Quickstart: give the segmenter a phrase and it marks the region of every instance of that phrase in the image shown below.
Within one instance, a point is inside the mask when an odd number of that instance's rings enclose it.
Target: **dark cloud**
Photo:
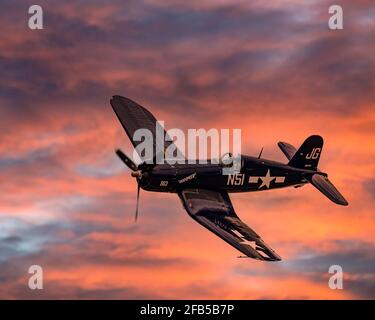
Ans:
[[[319,283],[328,287],[328,278],[333,274],[329,274],[329,268],[334,265],[341,266],[344,274],[343,282],[344,290],[350,292],[359,299],[374,299],[375,295],[375,276],[375,257],[373,244],[356,240],[338,240],[330,242],[335,245],[335,250],[327,251],[322,252],[312,247],[301,249],[297,255],[293,258],[283,261],[276,265],[268,265],[263,268],[248,268],[245,266],[240,266],[234,269],[234,272],[245,276],[274,278],[281,279],[287,277],[292,277],[297,275],[312,279],[315,283]],[[301,293],[299,298],[305,299],[309,296]]]
[[[8,299],[18,299],[37,300],[44,299],[42,300],[70,299],[74,300],[78,299],[85,300],[118,300],[151,299],[165,299],[166,297],[147,290],[142,290],[138,288],[130,287],[123,287],[114,289],[110,288],[97,288],[90,289],[80,288],[74,285],[67,285],[66,283],[52,282],[42,290],[31,290],[24,284],[18,284],[5,293]]]
[[[362,185],[364,185],[364,189],[368,191],[366,192],[369,192],[372,198],[375,199],[375,179],[371,179],[373,180],[368,180]]]
[[[358,240],[341,240],[336,242],[337,248],[336,252],[319,253],[319,251],[310,249],[300,254],[300,258],[297,258],[287,263],[289,271],[302,272],[307,274],[317,281],[325,281],[328,277],[328,271],[330,266],[334,265],[338,265],[342,267],[344,275],[344,289],[352,292],[360,298],[365,299],[374,299],[375,295],[375,276],[375,256],[374,245],[370,243],[362,242]]]
[[[296,269],[315,272],[322,272],[328,270],[328,267],[335,264],[342,266],[345,271],[352,273],[375,273],[375,263],[373,263],[375,259],[374,248],[372,244],[355,240],[339,240],[335,242],[338,252],[330,252],[323,254],[311,249],[300,253],[298,258],[290,262],[290,266]]]
[[[133,243],[125,241],[121,243],[92,238],[91,235],[100,234],[100,232],[123,235],[130,235],[135,233],[135,226],[130,226],[121,230],[114,226],[103,223],[82,222],[78,223],[71,221],[41,224],[37,225],[11,219],[6,220],[2,217],[4,231],[6,235],[0,239],[0,280],[1,286],[5,291],[0,290],[0,296],[11,298],[51,299],[72,298],[89,298],[94,299],[105,298],[142,298],[151,297],[152,293],[135,288],[129,288],[125,287],[117,289],[106,288],[105,284],[99,285],[98,289],[81,288],[72,284],[46,280],[44,291],[37,293],[30,291],[27,286],[27,271],[30,266],[36,264],[42,266],[44,273],[53,272],[57,270],[64,270],[67,274],[84,266],[89,267],[100,265],[106,268],[120,267],[125,268],[144,268],[154,270],[160,270],[165,268],[194,266],[195,262],[181,257],[171,257],[161,258],[152,253],[153,245],[142,243]],[[9,286],[11,290],[5,290]]]
[[[295,18],[305,12],[303,7],[294,12],[290,8],[261,10],[256,5],[245,8],[237,4],[208,8],[200,11],[188,6],[147,6],[141,2],[127,4],[136,12],[144,12],[141,16],[128,13],[119,1],[112,4],[120,12],[101,26],[91,24],[84,12],[70,16],[46,3],[45,8],[48,23],[44,35],[24,44],[31,57],[2,57],[0,61],[1,69],[5,72],[1,85],[3,91],[0,97],[6,102],[4,112],[10,114],[13,121],[34,115],[35,121],[43,121],[43,115],[49,112],[54,102],[65,101],[64,108],[52,107],[56,113],[68,112],[73,115],[77,110],[73,106],[79,103],[81,112],[88,112],[87,107],[103,110],[109,99],[114,93],[124,93],[136,99],[151,101],[151,105],[177,111],[188,108],[193,112],[203,112],[207,99],[213,98],[221,112],[229,111],[223,106],[232,101],[233,106],[243,101],[257,101],[251,107],[256,109],[273,104],[273,110],[284,100],[301,107],[294,112],[305,110],[307,103],[312,111],[357,112],[363,105],[373,100],[371,72],[374,68],[374,62],[368,55],[370,48],[365,38],[366,32],[354,29],[344,34],[329,34],[325,25]],[[135,76],[109,85],[100,78],[95,78],[95,70],[112,72],[114,61],[120,70],[132,72]],[[144,79],[135,75],[146,73],[160,75],[174,84],[166,93]],[[209,84],[201,84],[196,80],[202,70],[214,70],[217,77]],[[188,43],[192,40],[191,55],[173,51],[173,46]],[[278,59],[282,60],[266,78],[252,77],[273,65]],[[291,45],[291,38],[297,43],[308,36],[318,38],[301,45]],[[85,4],[89,9],[101,7],[99,3]],[[258,43],[275,43],[275,46],[257,47]],[[224,53],[229,40],[238,45],[231,45]],[[342,96],[340,104],[334,98],[338,95]],[[214,52],[210,47],[210,42],[219,52]],[[15,13],[21,8],[17,6],[10,13]],[[204,58],[207,52],[211,52],[210,59]],[[88,71],[91,75],[90,79],[85,78]],[[137,52],[150,54],[137,56]],[[96,52],[100,43],[100,53]],[[307,101],[306,95],[312,99]]]
[[[20,176],[24,177],[29,176],[39,176],[50,177],[57,174],[61,169],[62,171],[63,166],[55,155],[53,146],[34,150],[21,156],[8,156],[0,158],[0,170],[7,170],[8,173],[13,172],[17,172]]]

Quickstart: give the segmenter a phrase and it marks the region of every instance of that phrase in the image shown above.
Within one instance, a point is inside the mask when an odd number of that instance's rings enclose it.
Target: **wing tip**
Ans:
[[[135,103],[134,101],[124,96],[120,95],[113,95],[111,99],[110,98],[110,102],[111,104],[115,102],[120,102]]]
[[[342,206],[347,206],[349,205],[348,201],[344,198],[341,199],[336,201],[335,203]]]

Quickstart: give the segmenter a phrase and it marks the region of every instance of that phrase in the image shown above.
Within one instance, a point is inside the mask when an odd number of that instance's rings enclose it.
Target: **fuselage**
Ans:
[[[189,164],[189,163],[170,165],[166,164],[155,165],[141,181],[141,186],[144,190],[160,192],[177,192],[182,189],[191,188],[202,188],[216,190],[225,190],[229,192],[244,192],[259,191],[292,186],[301,186],[308,182],[305,177],[310,174],[317,173],[313,171],[295,168],[279,162],[248,156],[241,156],[241,168],[239,172],[234,174],[223,174],[224,167],[221,165],[208,160],[206,164]]]

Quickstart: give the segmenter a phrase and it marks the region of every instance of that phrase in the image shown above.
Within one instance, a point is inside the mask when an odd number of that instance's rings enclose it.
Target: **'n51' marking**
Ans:
[[[241,173],[237,174],[228,175],[227,185],[237,185],[235,186],[243,185],[244,183],[245,174],[239,174]]]

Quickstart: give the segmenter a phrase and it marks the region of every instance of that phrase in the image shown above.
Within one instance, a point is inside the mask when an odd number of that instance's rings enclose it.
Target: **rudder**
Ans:
[[[296,168],[313,170],[317,170],[319,160],[323,145],[323,138],[318,135],[313,135],[308,137],[293,156],[290,160],[288,164],[289,165]]]

